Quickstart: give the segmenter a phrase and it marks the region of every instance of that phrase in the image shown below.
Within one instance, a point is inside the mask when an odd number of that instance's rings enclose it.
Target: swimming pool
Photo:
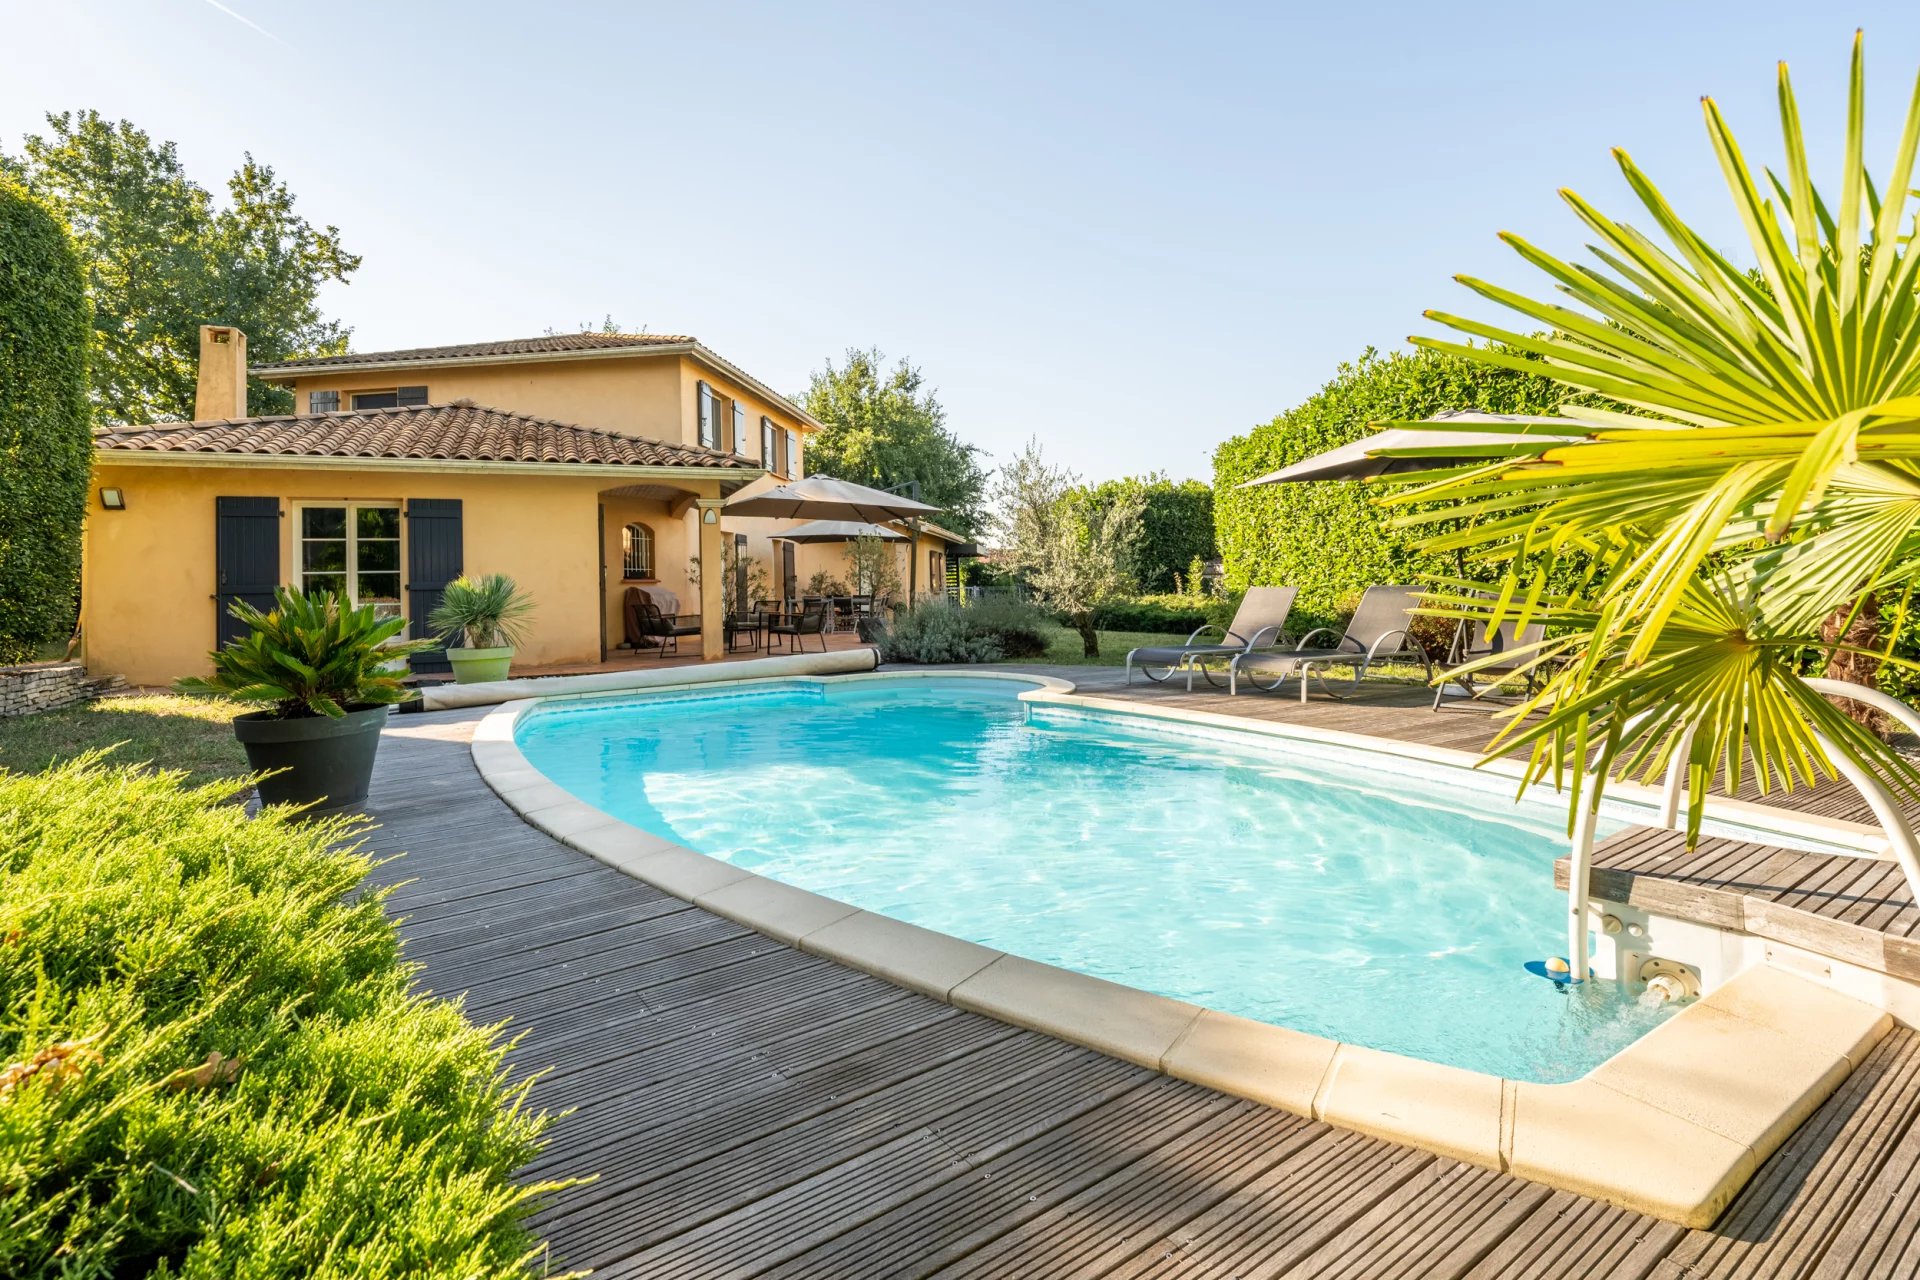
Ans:
[[[1524,972],[1522,964],[1562,950],[1564,896],[1552,889],[1551,860],[1565,852],[1564,810],[1552,799],[1515,805],[1508,780],[1346,748],[1025,703],[1015,681],[954,678],[796,682],[545,704],[519,721],[515,737],[528,762],[580,799],[639,828],[759,874],[953,936],[1215,1009],[1335,1039],[1527,1081],[1574,1080],[1659,1023],[1673,1006],[1641,1006],[1610,982],[1565,990]]]

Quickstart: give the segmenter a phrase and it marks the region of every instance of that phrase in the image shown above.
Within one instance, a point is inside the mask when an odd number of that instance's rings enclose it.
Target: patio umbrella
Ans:
[[[832,520],[815,520],[772,535],[774,540],[811,544],[818,543],[851,542],[863,537],[871,537],[889,541],[904,542],[908,540],[906,535],[896,530],[877,524]]]
[[[1471,447],[1512,444],[1517,436],[1510,432],[1432,431],[1396,426],[1312,456],[1236,487],[1246,488],[1272,484],[1328,480],[1357,479],[1463,465],[1485,458]],[[1523,433],[1560,444],[1586,439],[1594,428],[1572,419],[1456,411],[1439,414],[1427,421],[1446,425],[1475,422],[1517,424],[1540,428]],[[1381,450],[1434,447],[1452,444],[1462,446],[1463,452],[1457,456],[1387,457],[1376,456]]]
[[[844,521],[869,524],[937,515],[942,509],[898,495],[850,482],[822,476],[812,476],[751,496],[736,496],[725,504],[724,512],[732,516]]]

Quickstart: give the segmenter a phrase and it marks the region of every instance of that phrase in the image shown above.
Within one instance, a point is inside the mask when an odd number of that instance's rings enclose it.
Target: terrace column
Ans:
[[[710,661],[722,658],[725,652],[723,590],[726,569],[724,549],[725,542],[720,521],[724,499],[697,499],[698,557],[700,566],[699,605],[702,659]]]

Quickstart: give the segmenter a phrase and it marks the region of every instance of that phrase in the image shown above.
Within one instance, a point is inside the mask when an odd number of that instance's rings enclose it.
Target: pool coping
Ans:
[[[623,690],[524,699],[500,705],[477,724],[470,751],[484,782],[526,821],[558,841],[663,891],[777,940],[949,1003],[1237,1096],[1694,1227],[1710,1225],[1756,1169],[1830,1095],[1893,1024],[1888,1012],[1766,964],[1747,970],[1671,1018],[1577,1081],[1548,1085],[1512,1080],[1262,1023],[1028,959],[868,911],[771,879],[647,833],[578,799],[531,766],[513,738],[519,718],[543,705],[641,695]],[[1349,747],[1450,765],[1480,762],[1470,753],[1305,726],[1254,724],[1214,713],[1134,704],[1077,693],[1067,680],[1021,673],[934,669],[748,678],[737,685],[948,679],[1017,681],[1030,687],[1022,700],[1190,723]],[[1743,804],[1783,831],[1777,810]]]

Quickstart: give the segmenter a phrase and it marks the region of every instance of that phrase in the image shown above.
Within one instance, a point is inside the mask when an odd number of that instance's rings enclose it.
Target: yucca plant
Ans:
[[[1814,188],[1786,66],[1778,68],[1784,171],[1757,179],[1714,101],[1704,100],[1705,123],[1758,269],[1738,265],[1689,225],[1623,151],[1614,155],[1651,224],[1646,231],[1610,217],[1570,191],[1562,195],[1592,235],[1592,262],[1566,262],[1513,234],[1500,237],[1554,282],[1562,299],[1551,303],[1463,276],[1460,283],[1528,321],[1512,330],[1437,311],[1427,316],[1479,341],[1412,340],[1437,351],[1558,379],[1575,393],[1561,412],[1588,431],[1585,440],[1554,448],[1520,439],[1485,464],[1426,475],[1388,500],[1405,505],[1403,525],[1468,516],[1429,545],[1501,562],[1504,579],[1489,598],[1464,581],[1437,584],[1429,602],[1438,613],[1497,621],[1548,611],[1558,633],[1533,653],[1553,674],[1496,738],[1492,753],[1531,751],[1530,781],[1594,774],[1657,779],[1690,724],[1688,831],[1696,835],[1704,797],[1717,767],[1734,790],[1750,762],[1762,790],[1833,776],[1832,752],[1919,798],[1920,773],[1808,686],[1796,674],[1803,654],[1862,651],[1822,635],[1823,622],[1849,619],[1873,599],[1898,598],[1878,660],[1900,662],[1890,651],[1920,564],[1920,259],[1914,248],[1911,187],[1920,135],[1920,80],[1884,183],[1876,189],[1864,165],[1864,63],[1855,35],[1840,178],[1829,202]],[[1581,588],[1554,597],[1544,585],[1576,560]]]
[[[502,573],[474,577],[461,576],[446,585],[440,605],[429,615],[429,626],[447,638],[463,635],[469,648],[478,649],[518,646],[524,638],[527,620],[534,608],[533,600],[520,594],[514,579]]]
[[[289,719],[319,716],[339,718],[352,708],[399,703],[413,696],[392,668],[396,661],[433,646],[432,641],[396,641],[407,624],[402,618],[381,619],[372,605],[355,608],[337,593],[306,594],[296,587],[276,588],[274,609],[264,612],[237,600],[228,611],[248,627],[247,633],[210,655],[215,674],[178,680],[175,687],[182,693],[222,695],[245,701],[271,703],[275,717]]]

